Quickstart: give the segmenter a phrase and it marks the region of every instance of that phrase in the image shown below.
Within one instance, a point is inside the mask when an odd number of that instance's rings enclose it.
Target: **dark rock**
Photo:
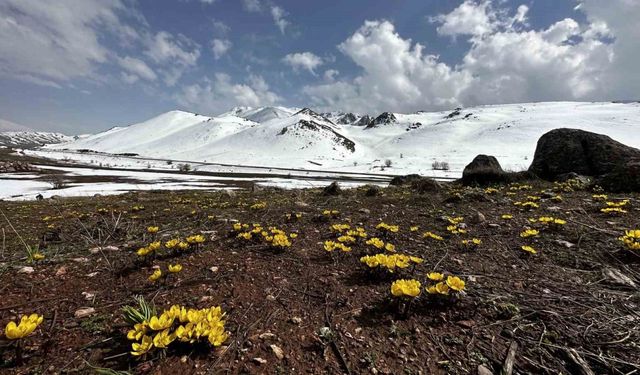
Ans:
[[[364,187],[366,188],[365,192],[365,196],[370,197],[377,196],[381,194],[382,190],[379,186],[375,185],[368,185]]]
[[[574,129],[561,128],[553,130],[543,135],[538,141],[533,162],[528,170],[545,179],[554,180],[560,175],[572,172],[582,175],[591,176],[598,176],[613,172],[617,168],[634,159],[640,159],[640,150],[625,145],[616,141],[605,135]]]
[[[371,128],[376,127],[380,125],[395,123],[397,120],[394,114],[389,112],[384,112],[377,117],[368,124],[366,128]]]
[[[631,160],[617,167],[611,172],[602,176],[596,180],[596,184],[600,186],[604,189],[611,192],[640,192],[640,159],[635,160]]]
[[[442,190],[442,185],[437,181],[433,179],[426,177],[420,177],[420,178],[411,182],[411,189],[417,193],[422,194],[432,192],[437,192]]]
[[[323,195],[331,196],[340,195],[342,192],[342,190],[337,182],[334,181],[329,185],[323,189]]]
[[[355,122],[358,120],[356,116],[352,113],[346,113],[337,120],[337,123],[340,124],[351,124]]]
[[[504,182],[507,178],[506,174],[495,157],[487,155],[478,155],[473,160],[473,161],[464,168],[462,178],[462,183],[466,185],[484,185]]]
[[[43,195],[41,194],[37,194],[35,198],[36,200],[40,201],[44,199]]]
[[[373,120],[373,118],[372,117],[368,115],[364,115],[355,123],[354,124],[354,125],[359,126],[366,126],[370,124]]]
[[[417,174],[408,174],[410,175],[401,176],[397,176],[392,179],[389,184],[389,185],[393,186],[397,186],[408,185],[415,181],[419,180],[423,177]]]
[[[556,177],[556,180],[560,182],[566,182],[571,180],[576,181],[583,185],[588,185],[592,182],[590,177],[586,176],[580,175],[574,172],[570,172],[570,173],[561,174]]]

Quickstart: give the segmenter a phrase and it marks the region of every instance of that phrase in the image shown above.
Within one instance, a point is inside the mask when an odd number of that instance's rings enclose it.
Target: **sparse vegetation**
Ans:
[[[440,170],[447,171],[450,169],[449,164],[448,162],[444,161],[436,161],[432,162],[432,169],[435,170]]]

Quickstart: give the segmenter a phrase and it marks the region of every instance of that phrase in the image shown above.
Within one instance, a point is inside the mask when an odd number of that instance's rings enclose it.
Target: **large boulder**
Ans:
[[[615,167],[611,172],[604,175],[597,179],[596,183],[607,191],[616,192],[640,192],[640,159],[633,160],[630,160],[622,164]]]
[[[640,159],[640,150],[625,145],[616,141],[605,135],[574,129],[561,128],[553,130],[543,135],[538,141],[533,161],[530,167],[529,171],[544,179],[555,180],[561,175],[573,172],[584,176],[602,176],[618,169],[618,173],[623,173],[620,167],[635,159]]]
[[[464,168],[462,176],[462,183],[466,185],[484,185],[505,182],[507,175],[495,157],[487,155],[477,155],[470,164],[469,164]]]

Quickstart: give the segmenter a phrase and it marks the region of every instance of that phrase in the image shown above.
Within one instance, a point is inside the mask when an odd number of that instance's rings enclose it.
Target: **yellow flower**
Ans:
[[[374,237],[372,238],[371,238],[365,242],[367,245],[371,245],[375,247],[375,248],[382,249],[384,246],[384,241],[381,240],[381,239]]]
[[[242,238],[246,240],[250,240],[252,237],[252,233],[250,232],[242,232],[244,233],[239,233],[237,236],[237,238]]]
[[[505,220],[509,220],[513,218],[513,216],[509,214],[505,214],[501,215],[501,218]]]
[[[181,272],[182,268],[182,265],[178,264],[174,264],[176,265],[168,265],[168,271],[171,273],[177,273]]]
[[[539,231],[534,229],[528,229],[520,233],[520,237],[525,238],[537,236],[539,235]]]
[[[240,231],[242,228],[242,224],[238,222],[239,223],[234,223],[233,225],[233,229],[236,231]]]
[[[35,261],[39,261],[45,259],[45,255],[39,252],[35,252],[32,256],[32,259]]]
[[[168,249],[171,249],[177,247],[180,242],[180,240],[178,239],[171,239],[165,243],[165,247]]]
[[[151,251],[155,251],[161,248],[161,243],[160,241],[156,241],[149,244],[148,247]]]
[[[421,283],[417,280],[412,279],[410,280],[401,279],[393,282],[391,286],[391,295],[398,297],[409,297],[413,298],[418,296],[420,293]]]
[[[149,276],[148,280],[152,282],[154,282],[158,280],[162,275],[162,271],[158,269],[154,271],[151,276]]]
[[[536,254],[537,252],[533,247],[526,245],[524,245],[520,247],[522,250],[531,254]]]
[[[153,346],[153,341],[151,337],[145,335],[145,336],[142,337],[142,341],[139,343],[133,343],[132,346],[132,350],[131,354],[135,356],[140,356],[146,354]]]
[[[176,335],[172,333],[171,334],[169,329],[166,329],[162,331],[157,333],[153,339],[153,345],[158,348],[164,348],[168,347],[168,345],[176,339]]]
[[[148,255],[151,251],[151,249],[147,247],[144,247],[140,248],[136,251],[137,255],[142,256],[144,256]]]
[[[380,222],[376,227],[376,229],[382,229],[392,233],[397,233],[399,230],[399,226],[395,225],[390,225],[383,222]]]
[[[441,273],[436,272],[432,272],[427,275],[427,277],[431,280],[436,281],[440,281],[444,279],[444,275]]]
[[[423,238],[430,238],[435,240],[442,241],[443,239],[444,238],[440,236],[431,232],[427,232],[423,233]]]
[[[626,230],[624,236],[620,237],[619,240],[624,243],[627,247],[628,249],[633,250],[640,250],[640,230],[635,229],[637,230]]]
[[[298,237],[298,234],[296,233],[292,233],[288,236],[293,239],[294,239]]]
[[[444,282],[438,282],[433,288],[434,293],[429,292],[432,294],[438,294],[445,295],[449,294],[449,286]]]
[[[147,228],[147,232],[150,233],[154,234],[158,232],[159,231],[159,227],[157,226],[150,226]]]
[[[136,341],[140,340],[146,333],[148,328],[146,322],[141,322],[143,323],[138,323],[134,325],[134,328],[127,333],[127,337],[129,340]]]
[[[414,232],[419,230],[419,226],[411,226],[410,229],[411,232]]]
[[[391,252],[396,252],[396,248],[395,245],[391,244],[392,243],[387,243],[385,246],[385,250]]]
[[[148,324],[149,328],[155,331],[159,331],[164,330],[170,327],[174,323],[175,316],[167,311],[165,311],[159,316],[152,316]]]
[[[181,241],[178,245],[178,248],[182,250],[184,250],[188,248],[189,246],[189,244],[185,242]]]
[[[28,316],[23,314],[18,324],[12,321],[7,324],[4,331],[6,338],[10,340],[14,340],[23,338],[31,334],[43,321],[43,316],[36,314],[32,314]]]
[[[463,291],[465,287],[465,283],[463,280],[456,276],[448,276],[446,281],[446,285],[450,288],[458,292]]]
[[[204,243],[205,241],[205,237],[202,235],[193,235],[186,238],[187,243],[192,244],[197,244]]]

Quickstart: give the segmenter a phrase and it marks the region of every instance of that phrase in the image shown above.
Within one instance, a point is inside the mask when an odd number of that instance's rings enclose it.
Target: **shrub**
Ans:
[[[386,167],[391,167],[392,163],[393,162],[389,159],[386,159],[384,163]]]
[[[188,172],[192,170],[192,169],[191,165],[187,163],[182,163],[184,164],[179,164],[178,167],[179,171],[186,172]]]
[[[450,168],[449,163],[445,161],[434,161],[432,164],[432,169],[435,170],[439,170],[448,171]]]

